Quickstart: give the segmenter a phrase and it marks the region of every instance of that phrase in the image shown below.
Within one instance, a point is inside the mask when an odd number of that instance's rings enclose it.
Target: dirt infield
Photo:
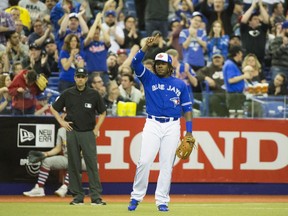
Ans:
[[[171,202],[184,202],[201,203],[205,203],[209,202],[214,203],[228,202],[259,203],[288,203],[288,195],[284,196],[276,196],[266,195],[268,196],[262,195],[261,196],[255,195],[171,195]],[[47,196],[43,197],[36,197],[32,198],[19,195],[12,196],[0,196],[0,203],[15,202],[65,202],[69,203],[73,197],[69,196],[62,198],[52,195]],[[107,202],[129,202],[129,195],[106,195],[102,198]],[[150,195],[146,195],[144,201],[145,202],[154,202],[154,196]],[[89,197],[85,197],[85,202],[90,202]]]

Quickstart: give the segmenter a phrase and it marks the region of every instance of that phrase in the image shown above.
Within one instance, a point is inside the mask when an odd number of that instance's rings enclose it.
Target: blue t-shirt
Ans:
[[[226,91],[230,93],[242,93],[244,90],[245,84],[244,80],[238,81],[240,82],[230,84],[228,81],[230,79],[234,77],[242,75],[242,73],[238,66],[230,59],[226,60],[224,65],[223,68],[224,83],[226,88]]]
[[[183,54],[183,62],[186,63],[187,63],[193,66],[203,67],[205,66],[204,51],[201,45],[194,39],[192,39],[187,49],[182,48]],[[185,42],[189,35],[189,29],[185,29],[180,32],[179,40],[179,44],[182,46],[184,45],[181,45]],[[203,41],[207,41],[207,38],[206,31],[202,29],[198,29],[197,32],[197,38],[201,39]]]
[[[144,87],[146,103],[146,112],[151,115],[162,117],[176,117],[180,118],[182,114],[182,110],[185,114],[185,112],[192,111],[192,104],[188,90],[186,84],[180,79],[171,76],[166,78],[162,78],[158,76],[143,66],[142,61],[145,53],[141,49],[133,59],[132,64],[136,74],[142,83]]]
[[[76,67],[77,66],[73,64],[75,63],[72,63],[68,70],[65,70],[62,65],[61,63],[61,59],[66,58],[68,59],[70,57],[70,53],[69,52],[65,50],[61,50],[59,58],[59,73],[60,71],[59,78],[61,80],[63,80],[74,83],[74,75]],[[84,59],[84,55],[83,51],[80,51],[79,53],[75,55],[75,62],[77,62],[81,60],[82,59]]]
[[[107,65],[106,61],[109,47],[107,47],[103,41],[92,41],[88,46],[84,48],[85,58],[86,64],[86,68],[88,72],[88,73],[92,73],[94,71],[103,72],[107,72]]]
[[[212,57],[215,52],[220,52],[222,56],[226,59],[228,54],[229,41],[229,37],[228,35],[224,35],[219,38],[214,38],[216,37],[210,38],[208,38],[207,47],[207,53],[210,61],[212,61]]]

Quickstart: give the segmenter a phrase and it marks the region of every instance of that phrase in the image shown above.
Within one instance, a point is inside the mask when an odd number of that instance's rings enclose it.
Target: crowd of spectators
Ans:
[[[88,85],[98,91],[103,98],[107,108],[111,109],[114,102],[136,102],[138,114],[143,114],[145,97],[142,86],[131,67],[132,58],[144,43],[147,36],[159,35],[159,39],[144,58],[144,66],[153,71],[155,55],[160,52],[166,52],[173,58],[174,76],[182,79],[187,84],[195,110],[204,105],[210,111],[205,115],[227,117],[232,110],[242,113],[246,102],[256,95],[287,96],[288,56],[288,25],[287,6],[283,0],[274,1],[262,0],[150,0],[143,1],[123,0],[89,0],[1,0],[0,8],[0,114],[18,114],[50,115],[49,104],[62,92],[75,84],[74,77],[75,70],[79,67],[84,67],[89,73]],[[49,85],[43,93],[37,88],[36,81],[40,73],[48,79],[52,76],[58,78],[58,87],[51,89]],[[256,90],[259,86],[266,90]],[[135,8],[128,8],[131,4]],[[194,101],[200,101],[199,105]]]

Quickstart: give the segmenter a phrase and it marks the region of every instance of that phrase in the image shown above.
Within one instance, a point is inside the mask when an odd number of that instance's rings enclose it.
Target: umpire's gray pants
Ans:
[[[68,165],[69,181],[70,179],[69,189],[73,196],[75,201],[83,201],[85,194],[82,186],[81,163],[81,149],[82,151],[83,157],[86,164],[89,180],[89,186],[91,199],[92,201],[101,198],[102,188],[100,181],[97,164],[96,138],[93,132],[94,131],[80,132],[74,130],[72,131],[67,131],[67,139],[68,161],[69,161]]]

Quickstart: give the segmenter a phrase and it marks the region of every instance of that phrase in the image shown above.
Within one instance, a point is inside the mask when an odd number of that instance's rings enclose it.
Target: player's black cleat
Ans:
[[[84,205],[84,202],[82,201],[77,200],[73,200],[68,204],[73,205]]]
[[[106,202],[102,201],[102,199],[98,198],[100,199],[92,200],[91,205],[106,205]]]

